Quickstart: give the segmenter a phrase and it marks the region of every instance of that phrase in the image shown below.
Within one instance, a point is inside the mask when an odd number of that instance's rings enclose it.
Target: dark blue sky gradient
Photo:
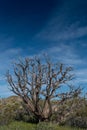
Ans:
[[[56,0],[31,0],[33,1],[27,0],[2,0],[4,1],[0,1],[0,34],[6,34],[7,37],[12,36],[10,37],[15,37],[16,42],[15,43],[15,47],[18,43],[19,47],[21,45],[19,44],[23,45],[24,48],[26,42],[26,45],[38,31],[39,32],[45,25],[47,21],[48,21],[52,14],[54,9],[57,5],[57,3],[59,4],[61,3]]]
[[[58,20],[56,24],[58,24],[58,22],[63,22],[63,28],[65,28],[68,23],[68,27],[73,23],[76,21],[79,21],[79,27],[87,25],[87,1],[75,0],[65,0],[67,1],[61,0],[31,0],[33,1],[27,0],[2,0],[4,1],[0,1],[0,34],[2,35],[6,35],[3,37],[8,38],[10,35],[10,37],[14,37],[15,40],[14,41],[11,46],[11,47],[16,46],[16,47],[21,45],[21,46],[25,47],[25,43],[26,45],[28,44],[31,46],[35,44],[35,43],[32,42],[33,37],[39,32],[43,29],[44,29],[46,25],[53,16],[54,15],[56,17],[60,15],[61,15],[61,19]],[[42,41],[36,41],[36,43],[42,46]],[[47,41],[43,41],[45,42],[43,43],[47,45]],[[63,7],[64,5],[64,9]],[[49,44],[51,44],[50,42]]]
[[[86,92],[87,76],[87,1],[85,0],[0,0],[0,90],[1,96],[7,96],[11,94],[7,88],[7,85],[5,77],[5,74],[8,69],[11,69],[11,64],[12,62],[20,57],[32,56],[36,55],[40,55],[44,53],[48,53],[49,56],[55,60],[58,60],[66,64],[71,65],[75,68],[75,72],[77,79],[74,83],[80,85],[85,86],[85,90]]]

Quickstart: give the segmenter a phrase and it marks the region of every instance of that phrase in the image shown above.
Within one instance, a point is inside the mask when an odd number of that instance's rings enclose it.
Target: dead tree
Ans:
[[[53,111],[52,107],[52,100],[54,100],[56,98],[57,101],[61,103],[67,99],[72,97],[75,93],[75,91],[70,89],[70,86],[67,85],[67,84],[71,79],[72,81],[73,75],[71,74],[72,68],[73,67],[66,67],[62,64],[57,63],[53,63],[48,59],[46,57],[44,62],[42,62],[40,58],[36,58],[36,57],[34,58],[27,58],[23,61],[21,61],[20,59],[18,63],[15,63],[14,68],[13,67],[14,72],[13,74],[8,72],[6,76],[11,89],[15,94],[21,97],[26,105],[27,109],[36,116],[38,120],[41,121],[48,120],[51,116]],[[64,92],[62,92],[59,90],[63,87],[65,87]],[[69,88],[68,90],[67,87],[69,87]]]

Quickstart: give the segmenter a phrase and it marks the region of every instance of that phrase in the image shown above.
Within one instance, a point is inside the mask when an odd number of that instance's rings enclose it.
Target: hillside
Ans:
[[[58,105],[56,101],[52,101],[52,105],[53,105],[54,112],[50,120],[50,121],[54,122],[58,122],[56,123],[62,125],[66,124],[70,126],[78,126],[84,128],[82,127],[86,127],[87,129],[87,100],[83,99],[76,99],[72,100],[69,100],[63,104]],[[23,102],[21,98],[17,96],[12,96],[4,99],[0,99],[0,125],[8,124],[9,123],[14,120],[17,121],[34,122],[32,123],[36,122],[36,120],[32,113],[29,113],[26,109],[26,107]],[[43,102],[42,100],[41,103],[41,107],[43,103]]]

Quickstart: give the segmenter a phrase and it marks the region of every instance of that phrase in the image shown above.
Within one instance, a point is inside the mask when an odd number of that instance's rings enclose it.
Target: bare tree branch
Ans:
[[[11,89],[14,93],[22,98],[29,110],[30,111],[34,113],[38,118],[40,120],[42,120],[49,119],[52,114],[52,101],[53,99],[58,98],[58,102],[62,102],[79,94],[80,92],[80,88],[76,89],[76,90],[70,88],[67,84],[67,83],[73,79],[72,68],[73,67],[66,67],[62,64],[56,63],[52,63],[51,60],[47,59],[46,57],[45,62],[46,63],[41,62],[41,59],[37,57],[33,58],[26,58],[25,61],[23,61],[19,60],[19,63],[15,63],[14,68],[14,74],[10,74],[9,71],[6,76]],[[62,93],[61,94],[60,90],[62,87],[66,87],[66,85],[71,89],[70,90],[70,91]],[[41,101],[42,103],[44,105],[41,105]]]

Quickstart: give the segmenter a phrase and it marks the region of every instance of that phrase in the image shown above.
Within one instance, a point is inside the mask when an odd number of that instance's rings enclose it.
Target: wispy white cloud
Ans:
[[[82,83],[86,84],[87,82],[87,78],[86,80],[87,74],[87,67],[86,52],[85,47],[87,47],[87,43],[85,42],[84,41],[83,37],[87,36],[87,25],[81,23],[86,20],[85,19],[82,15],[82,17],[78,19],[78,17],[76,20],[77,14],[75,18],[73,15],[74,14],[78,12],[73,12],[75,7],[75,11],[76,11],[76,8],[81,5],[81,1],[78,6],[78,2],[74,4],[76,5],[74,6],[72,6],[73,2],[72,5],[68,0],[68,3],[66,2],[65,1],[59,10],[59,7],[57,11],[57,8],[55,12],[44,28],[37,34],[36,34],[35,38],[36,40],[38,39],[44,41],[50,42],[55,45],[52,45],[54,46],[48,48],[45,50],[42,51],[49,53],[47,54],[59,61],[69,65],[72,65],[78,71],[75,71],[76,77],[77,77],[77,81],[78,83]],[[82,50],[83,52],[84,54],[82,54]],[[68,5],[66,6],[67,3]],[[84,55],[84,57],[82,56]],[[81,40],[78,40],[79,39]]]
[[[46,40],[59,42],[60,41],[70,40],[78,38],[80,38],[87,35],[87,25],[82,23],[85,22],[84,12],[80,12],[83,14],[81,14],[81,18],[78,17],[78,14],[80,10],[77,10],[81,8],[81,4],[83,3],[82,1],[76,2],[78,1],[64,1],[61,6],[60,8],[56,8],[53,14],[53,15],[48,21],[45,26],[41,31],[36,34],[35,38],[38,39],[43,39],[41,40],[45,39]]]
[[[9,63],[9,61],[13,60],[19,56],[20,56],[20,55],[22,51],[22,49],[20,48],[12,48],[7,50],[6,50],[0,53],[0,68],[4,66],[5,65],[7,64],[5,63]]]
[[[6,79],[5,75],[0,75],[0,81],[5,81]]]
[[[56,45],[55,47],[55,45],[46,49],[46,50],[41,51],[39,54],[40,56],[42,53],[46,53],[55,60],[63,63],[67,65],[70,65],[76,68],[76,70],[74,70],[75,76],[76,76],[76,80],[74,80],[74,83],[77,84],[86,84],[87,82],[87,78],[86,80],[87,74],[87,69],[85,68],[83,68],[84,59],[81,59],[76,50],[77,49],[73,47],[75,46],[70,45],[60,44]],[[10,49],[2,53],[0,57],[2,56],[3,58],[3,62],[1,62],[0,67],[0,71],[4,70],[4,73],[3,74],[6,72],[6,69],[10,69],[11,65],[11,63],[14,59],[18,59],[19,54],[22,53],[23,50],[19,48],[15,49]],[[1,97],[2,96],[6,96],[6,95],[8,96],[12,94],[5,83],[5,85],[1,85],[0,88]],[[0,81],[2,84],[5,79],[6,81],[4,74],[3,76],[1,73],[0,77]],[[77,67],[79,66],[80,68]],[[4,64],[6,65],[3,65]]]
[[[43,41],[51,42],[53,46],[51,46],[47,48],[43,47],[46,48],[37,54],[40,55],[43,53],[48,53],[49,56],[53,58],[51,59],[57,60],[60,62],[62,62],[67,65],[72,65],[76,70],[74,71],[77,77],[75,82],[78,83],[86,84],[87,82],[87,78],[86,80],[87,74],[87,61],[78,54],[81,54],[77,52],[79,48],[75,48],[76,41],[74,44],[73,41],[74,40],[75,40],[82,37],[87,36],[87,25],[80,24],[82,23],[80,22],[85,21],[85,18],[84,21],[82,16],[80,19],[76,18],[77,17],[75,14],[77,10],[77,7],[81,5],[81,1],[77,0],[78,1],[74,0],[72,1],[66,0],[68,1],[64,1],[62,5],[60,7],[56,8],[54,12],[49,19],[42,29],[33,38],[35,42],[40,43],[37,41],[41,40],[43,45]],[[11,68],[11,63],[16,60],[20,57],[28,57],[28,54],[24,54],[23,56],[23,49],[21,48],[9,48],[10,44],[11,46],[13,42],[14,44],[15,39],[14,37],[10,37],[6,35],[8,34],[0,34],[0,45],[4,48],[5,44],[9,49],[2,52],[0,52],[0,85],[1,83],[0,89],[0,93],[4,95],[9,95],[10,93],[8,89],[6,83],[4,86],[3,83],[5,79],[5,77],[4,76],[7,70]],[[79,45],[82,44],[83,48],[87,47],[87,43],[81,43],[81,41],[80,40]],[[32,47],[29,51],[33,51]],[[28,51],[28,47],[26,47],[27,52]],[[32,57],[33,53],[32,55],[32,52],[30,56]],[[35,47],[33,47],[34,49],[35,51]],[[70,44],[71,42],[73,43],[71,44]],[[75,18],[76,20],[73,19]],[[70,41],[70,43],[69,42],[67,41]],[[75,12],[74,10],[75,8]]]
[[[75,72],[80,76],[83,76],[83,78],[86,74],[87,76],[87,69],[86,68],[84,69],[77,69],[79,70]]]
[[[5,77],[7,70],[12,68],[12,62],[16,60],[17,58],[18,60],[18,58],[22,52],[22,49],[20,48],[12,48],[7,50],[6,50],[0,53],[0,97],[6,97],[12,95],[12,94],[8,88],[8,85],[6,81],[6,75]]]
[[[79,26],[75,28],[76,27],[72,28],[72,24],[71,26],[67,28],[67,29],[62,32],[58,34],[57,32],[55,36],[55,34],[53,34],[53,40],[57,41],[58,40],[70,40],[78,38],[80,38],[87,35],[87,26],[83,27],[84,26],[80,27]]]
[[[9,96],[14,95],[14,93],[10,91],[7,85],[6,84],[4,85],[0,85],[0,98],[4,98]]]
[[[49,54],[52,58],[53,56],[53,59],[58,60],[61,62],[63,62],[65,64],[72,65],[76,65],[84,63],[83,62],[83,61],[80,57],[76,52],[76,50],[73,46],[64,44],[58,44],[58,45],[48,48],[47,49],[42,51],[41,53],[48,53],[48,56]]]
[[[64,23],[61,24],[60,22],[62,22],[58,20],[58,24],[54,23],[51,25],[49,27],[49,25],[36,35],[36,38],[45,39],[46,40],[59,42],[60,41],[71,40],[75,39],[80,38],[87,35],[87,26],[80,26],[78,21],[75,22],[75,23],[68,25],[68,22],[64,27]],[[52,21],[54,22],[54,20]]]
[[[40,53],[47,53],[48,55],[49,56],[53,59],[60,62],[64,63],[65,65],[72,66],[74,69],[73,73],[75,74],[75,78],[74,83],[77,84],[86,84],[87,82],[87,63],[84,59],[83,60],[77,52],[75,47],[71,45],[59,44],[61,45],[57,45],[50,48],[48,48],[42,52]]]
[[[22,49],[18,48],[15,49],[13,48],[6,50],[0,53],[0,84],[3,84],[5,81],[6,80],[5,75],[8,69],[10,69],[12,65],[12,62],[16,60],[20,55],[22,51]]]
[[[87,84],[87,68],[81,68],[83,69],[79,69],[75,71],[77,77],[76,82],[80,83],[81,84]]]

